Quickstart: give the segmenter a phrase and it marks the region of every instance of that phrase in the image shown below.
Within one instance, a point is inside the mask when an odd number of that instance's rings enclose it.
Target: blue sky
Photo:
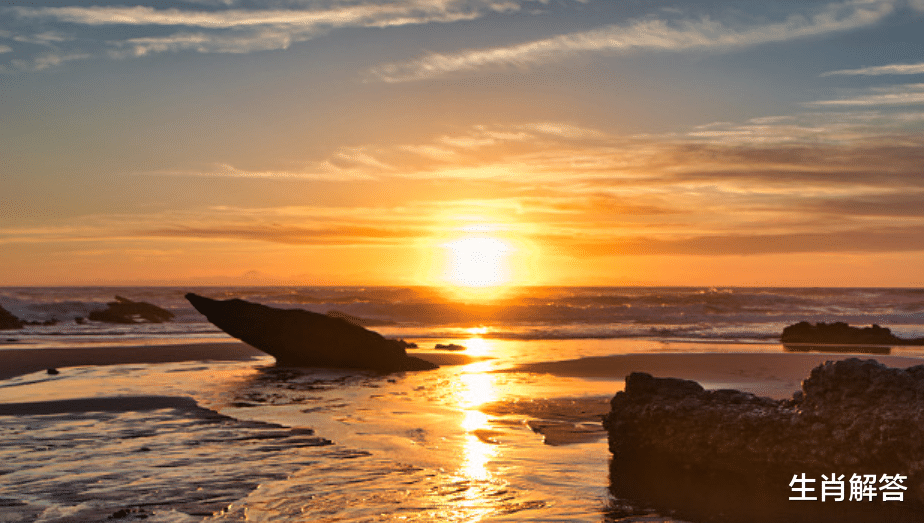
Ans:
[[[263,1],[199,0],[183,2],[4,2],[0,16],[0,285],[147,282],[438,283],[447,241],[486,233],[510,245],[511,282],[520,283],[747,285],[922,285],[924,255],[924,1],[772,2],[676,2],[569,0]]]

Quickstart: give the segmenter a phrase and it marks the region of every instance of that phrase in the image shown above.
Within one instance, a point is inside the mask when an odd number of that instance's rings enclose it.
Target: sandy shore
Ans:
[[[895,356],[873,356],[849,354],[736,353],[663,353],[659,354],[631,354],[583,358],[572,360],[526,364],[501,371],[544,373],[567,377],[614,379],[623,377],[634,371],[647,372],[658,377],[678,377],[697,381],[707,388],[733,388],[775,398],[787,398],[800,388],[802,380],[808,376],[812,368],[828,360],[839,360],[857,357],[861,359],[874,359],[888,366],[902,368],[923,364],[923,359]]]
[[[14,349],[0,350],[0,380],[48,369],[81,366],[180,362],[187,361],[245,361],[265,354],[244,343],[231,343],[213,342],[170,345],[92,347],[57,349]]]
[[[253,358],[268,355],[244,343],[236,342],[211,342],[168,345],[115,346],[103,347],[79,347],[63,349],[28,349],[30,348],[0,350],[0,380],[53,368],[57,369],[78,366],[165,363],[192,361],[245,361]],[[456,353],[426,352],[413,351],[412,355],[440,365],[461,365],[483,360],[488,358]]]
[[[639,371],[663,377],[679,377],[698,381],[708,388],[734,388],[776,398],[790,397],[812,368],[828,360],[837,360],[859,356],[850,354],[761,353],[647,353],[617,355],[525,364],[495,372],[521,372],[546,373],[564,377],[595,378],[621,381],[629,373]],[[92,347],[61,349],[14,349],[0,350],[0,380],[49,369],[78,366],[163,363],[190,361],[243,361],[266,355],[244,343],[230,343],[213,342],[170,345]],[[423,352],[413,351],[413,355],[441,365],[462,365],[486,359],[457,353]],[[922,364],[924,360],[906,357],[878,355],[872,358],[886,365],[901,368]]]

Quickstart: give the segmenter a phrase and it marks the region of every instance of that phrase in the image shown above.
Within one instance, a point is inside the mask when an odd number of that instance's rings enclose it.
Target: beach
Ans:
[[[827,360],[870,357],[895,368],[924,363],[921,347],[858,348],[856,352],[812,352],[813,348],[784,346],[777,340],[784,325],[800,320],[827,321],[833,309],[857,324],[886,322],[902,337],[920,336],[919,294],[909,290],[540,288],[482,303],[464,303],[435,290],[420,288],[198,288],[147,287],[115,288],[6,288],[0,295],[3,307],[31,323],[0,336],[0,522],[174,521],[421,521],[685,521],[668,507],[636,506],[631,499],[616,499],[610,487],[610,453],[601,420],[630,372],[696,380],[708,389],[736,389],[778,399],[790,398],[813,367]],[[408,355],[440,365],[436,370],[381,373],[366,370],[280,367],[274,358],[224,334],[192,308],[184,296],[189,289],[207,296],[237,297],[283,309],[297,308],[325,314],[332,311],[376,324],[371,328],[386,337],[405,339]],[[118,324],[77,320],[110,301],[113,294],[152,302],[175,315],[169,322]]]
[[[0,365],[6,376],[0,384],[0,425],[4,431],[2,517],[4,521],[101,521],[114,516],[152,521],[282,521],[304,516],[316,521],[407,520],[487,521],[556,520],[599,521],[606,518],[608,453],[599,419],[630,371],[698,380],[708,388],[735,388],[778,398],[789,397],[812,367],[826,360],[853,357],[849,354],[797,354],[721,346],[721,352],[624,353],[551,360],[502,356],[531,351],[538,342],[470,339],[469,346],[481,345],[481,354],[463,354],[421,349],[408,352],[443,365],[438,370],[381,375],[360,371],[277,368],[269,357],[241,343],[183,343],[168,345],[0,350]],[[921,359],[905,356],[879,356],[878,361],[898,368],[922,363]],[[619,517],[621,521],[674,521],[650,515]],[[573,355],[600,343],[570,341]],[[427,347],[435,340],[418,340]]]

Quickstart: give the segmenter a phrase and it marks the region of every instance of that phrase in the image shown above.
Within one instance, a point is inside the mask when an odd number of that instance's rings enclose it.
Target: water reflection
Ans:
[[[461,473],[471,480],[487,481],[492,477],[488,467],[489,463],[497,456],[496,431],[491,430],[489,417],[477,409],[481,405],[498,400],[498,392],[494,383],[494,375],[485,372],[491,368],[491,362],[485,361],[469,365],[460,376],[460,386],[457,390],[457,401],[464,414],[460,425],[465,434],[463,450],[464,460],[461,467]],[[472,338],[465,343],[469,350],[481,355],[491,353],[491,347],[484,339]]]

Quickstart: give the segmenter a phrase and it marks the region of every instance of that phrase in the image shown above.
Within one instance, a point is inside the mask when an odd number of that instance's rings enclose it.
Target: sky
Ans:
[[[101,2],[63,1],[0,3],[0,285],[197,284],[411,285],[482,282],[533,285],[848,286],[924,286],[924,0],[783,1],[511,0],[214,0]]]

